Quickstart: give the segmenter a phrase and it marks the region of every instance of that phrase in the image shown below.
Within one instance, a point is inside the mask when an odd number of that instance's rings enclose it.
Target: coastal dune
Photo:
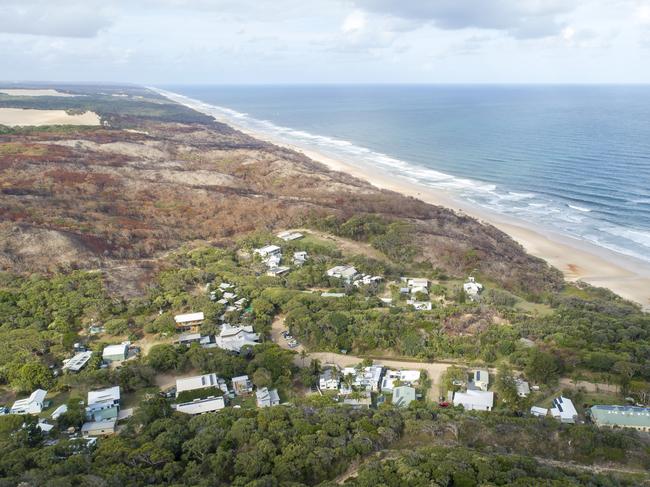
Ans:
[[[520,221],[454,198],[443,191],[413,182],[375,167],[363,166],[356,162],[335,159],[313,150],[295,146],[240,126],[234,118],[215,117],[218,121],[229,125],[255,138],[297,151],[335,171],[343,172],[368,182],[378,188],[394,191],[434,205],[443,206],[475,218],[483,223],[493,225],[522,245],[529,254],[543,259],[561,271],[568,281],[583,281],[595,286],[608,288],[622,297],[640,304],[646,310],[650,310],[650,264],[580,240],[537,227],[531,222]],[[203,103],[161,90],[154,90],[170,99],[207,115],[215,116]]]
[[[15,126],[32,126],[55,125],[86,125],[95,126],[100,125],[101,121],[97,114],[89,111],[77,114],[71,114],[63,110],[49,110],[33,109],[11,108],[0,108],[0,125]]]

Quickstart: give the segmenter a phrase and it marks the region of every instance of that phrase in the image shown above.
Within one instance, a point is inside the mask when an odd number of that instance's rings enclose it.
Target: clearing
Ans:
[[[0,125],[15,126],[32,126],[55,125],[80,125],[99,126],[101,123],[99,116],[93,112],[87,111],[81,114],[70,114],[63,110],[44,110],[32,109],[10,108],[0,108]]]

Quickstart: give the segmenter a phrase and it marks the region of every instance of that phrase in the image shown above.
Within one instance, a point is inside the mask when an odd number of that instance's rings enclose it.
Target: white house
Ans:
[[[530,413],[535,416],[539,417],[543,417],[547,416],[548,412],[548,408],[536,407],[538,406],[534,406],[530,408]]]
[[[300,239],[304,237],[303,233],[292,231],[284,231],[277,234],[277,237],[285,241],[291,241]]]
[[[181,393],[185,391],[189,391],[207,388],[218,388],[227,394],[228,390],[225,381],[219,379],[215,373],[208,374],[178,379],[176,381],[176,398]]]
[[[53,420],[57,420],[59,417],[67,412],[68,408],[66,404],[63,404],[59,406],[52,412],[51,417]]]
[[[465,392],[457,392],[454,394],[453,401],[454,406],[462,405],[467,410],[491,411],[493,406],[494,398],[493,392],[488,392],[477,390],[468,390]]]
[[[327,270],[326,274],[330,277],[332,277],[344,280],[348,282],[352,282],[358,276],[358,272],[353,266],[345,265],[339,265]]]
[[[482,284],[476,282],[474,277],[470,276],[467,281],[463,286],[465,293],[472,299],[476,299],[483,288]]]
[[[185,414],[196,415],[217,411],[225,408],[225,400],[223,396],[216,397],[212,396],[204,399],[196,399],[190,402],[182,403],[176,405],[176,410]]]
[[[87,419],[99,422],[117,418],[119,412],[120,398],[120,386],[115,386],[109,388],[98,390],[88,392],[87,400],[86,413]]]
[[[247,374],[242,376],[234,377],[232,379],[232,385],[235,395],[243,395],[250,394],[253,390],[253,385]]]
[[[401,386],[410,386],[419,381],[421,373],[417,370],[387,370],[382,380],[381,389],[383,391],[390,392],[395,388],[398,381]]]
[[[129,344],[128,342],[124,342],[120,344],[109,345],[104,348],[102,354],[102,359],[106,362],[120,362],[126,360],[128,356]]]
[[[429,294],[429,280],[424,278],[402,278],[402,281],[405,281],[407,286],[408,292],[414,295],[420,293]]]
[[[260,335],[254,332],[252,326],[232,326],[226,323],[221,326],[222,328],[220,334],[216,338],[216,343],[219,348],[239,353],[242,347],[248,345],[253,346],[259,344]]]
[[[473,371],[474,380],[470,383],[475,387],[482,391],[487,391],[489,387],[489,374],[488,370],[484,369],[477,369]]]
[[[340,379],[336,370],[332,368],[326,368],[323,372],[319,377],[319,388],[322,390],[338,390],[340,381]]]
[[[280,399],[276,389],[269,390],[269,389],[265,387],[257,390],[256,393],[257,407],[266,407],[275,406],[280,404]]]
[[[197,329],[204,321],[205,317],[203,312],[192,312],[194,313],[181,314],[174,317],[177,329],[184,330],[188,330]]]
[[[88,362],[93,355],[93,351],[84,351],[76,354],[71,358],[64,361],[62,368],[63,371],[77,372],[81,370]]]
[[[293,253],[293,264],[298,266],[302,265],[307,261],[308,257],[308,253],[305,251],[298,251]]]
[[[551,415],[555,418],[559,420],[563,423],[568,423],[572,424],[576,421],[578,414],[571,400],[562,396],[554,399],[553,402],[553,406],[550,410]]]
[[[264,259],[270,256],[281,255],[282,250],[279,246],[275,245],[268,245],[261,248],[255,249],[254,253],[260,256]]]
[[[47,391],[41,389],[37,389],[27,398],[15,401],[10,410],[10,414],[40,414],[42,411]]]
[[[375,365],[367,367],[358,370],[354,367],[347,367],[343,369],[341,374],[343,378],[349,375],[353,375],[353,380],[352,385],[357,388],[375,392],[379,392],[381,384],[381,380],[383,371],[383,367],[379,365]],[[342,386],[341,391],[345,394],[351,392],[347,386]]]

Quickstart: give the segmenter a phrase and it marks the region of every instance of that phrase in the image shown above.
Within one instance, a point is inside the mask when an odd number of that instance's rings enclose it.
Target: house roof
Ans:
[[[93,355],[93,351],[84,351],[76,354],[71,358],[66,361],[62,368],[64,370],[68,370],[77,371],[84,367]]]
[[[233,383],[238,382],[246,382],[250,380],[248,375],[243,375],[241,376],[233,377],[232,380]]]
[[[607,405],[597,405],[590,408],[591,415],[596,424],[603,426],[637,427],[650,427],[650,408],[631,406]]]
[[[109,345],[104,348],[102,353],[103,357],[119,355],[126,355],[128,351],[128,344],[116,344],[114,345]]]
[[[409,278],[407,281],[407,285],[410,287],[428,287],[429,283],[429,280],[425,278]]]
[[[51,413],[51,418],[56,420],[58,417],[67,412],[68,408],[66,404],[63,404],[59,406]]]
[[[553,402],[553,407],[550,411],[552,416],[557,417],[564,419],[572,419],[578,414],[571,400],[562,396],[554,399]]]
[[[492,391],[484,392],[486,391],[467,390],[467,392],[455,392],[453,400],[454,405],[460,405],[458,404],[468,405],[476,407],[489,408],[493,408],[494,395]]]
[[[195,312],[193,313],[175,315],[174,319],[177,324],[187,323],[204,320],[204,312]]]
[[[179,379],[176,380],[176,387],[177,393],[210,387],[218,387],[218,378],[215,373],[208,374],[202,375]]]
[[[548,410],[549,409],[540,407],[534,406],[530,409],[531,414],[535,415],[536,416],[545,416],[548,414]]]
[[[483,369],[478,369],[474,371],[474,382],[479,382],[489,383],[489,374],[487,370]]]
[[[88,392],[87,405],[89,406],[93,404],[102,403],[112,402],[120,400],[120,386],[115,386],[109,388],[98,390]]]
[[[82,433],[84,432],[88,432],[100,429],[104,430],[105,429],[114,429],[115,427],[116,421],[114,419],[110,420],[93,422],[87,422],[83,424],[81,429]]]
[[[204,399],[198,399],[190,402],[178,404],[175,410],[188,414],[199,414],[216,411],[225,408],[225,399],[220,395],[219,397],[211,397]]]
[[[266,255],[270,253],[274,253],[282,250],[281,249],[280,247],[276,245],[268,245],[261,248],[255,249],[255,252],[261,255]]]
[[[200,340],[202,336],[201,333],[185,333],[187,334],[183,334],[179,335],[178,341],[180,342],[189,341],[193,341]]]
[[[22,408],[30,405],[31,404],[42,404],[48,391],[42,389],[38,389],[33,391],[28,398],[21,399],[14,402],[12,409]]]
[[[280,399],[278,394],[277,389],[269,389],[265,387],[257,390],[256,393],[256,397],[258,404],[264,404],[279,403]]]

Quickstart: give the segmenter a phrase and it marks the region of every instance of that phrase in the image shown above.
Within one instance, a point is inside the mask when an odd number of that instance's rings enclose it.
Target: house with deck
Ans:
[[[197,332],[199,328],[203,323],[205,319],[204,312],[192,312],[194,313],[180,314],[175,316],[174,319],[176,326],[177,331],[193,332]]]
[[[251,380],[250,380],[248,375],[244,375],[242,376],[232,377],[232,385],[234,393],[239,396],[249,394],[253,392],[253,385]]]
[[[338,390],[340,383],[340,378],[337,370],[331,367],[323,370],[319,377],[319,390]]]
[[[416,383],[419,382],[421,373],[417,370],[387,370],[382,379],[381,388],[381,392],[391,392],[396,386],[411,386]]]

